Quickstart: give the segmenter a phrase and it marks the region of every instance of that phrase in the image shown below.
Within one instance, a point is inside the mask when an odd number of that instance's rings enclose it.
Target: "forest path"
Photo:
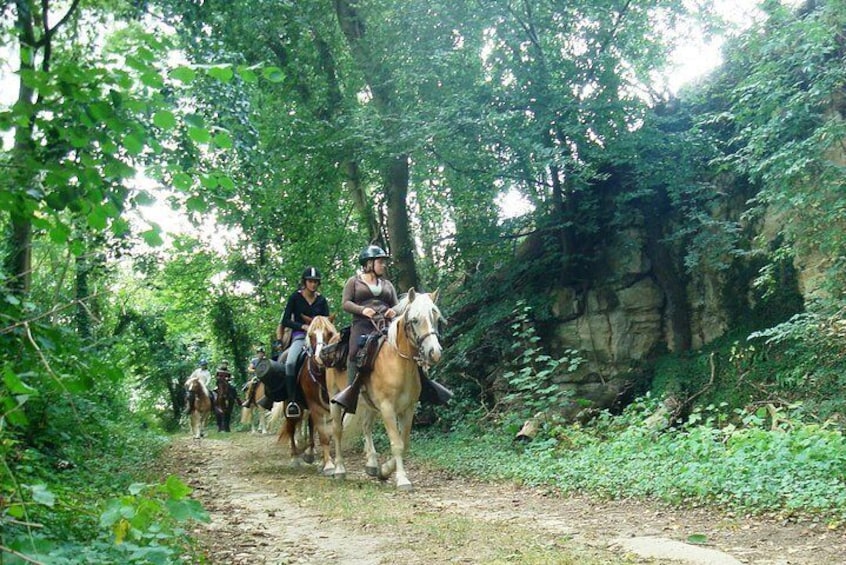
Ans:
[[[411,459],[407,468],[416,489],[411,493],[397,493],[391,483],[379,483],[365,475],[360,452],[349,455],[347,481],[338,481],[319,476],[315,465],[294,467],[290,463],[287,447],[278,443],[273,435],[213,433],[197,442],[186,435],[174,438],[161,463],[162,472],[179,476],[195,489],[193,494],[211,514],[211,523],[195,525],[192,532],[212,564],[301,563],[380,564],[497,563],[557,563],[586,564],[635,563],[710,565],[834,565],[846,562],[846,533],[818,523],[780,523],[773,520],[716,514],[704,509],[673,509],[651,503],[597,500],[586,497],[563,497],[509,484],[475,481],[421,468]],[[700,536],[706,544],[685,543],[692,536]]]

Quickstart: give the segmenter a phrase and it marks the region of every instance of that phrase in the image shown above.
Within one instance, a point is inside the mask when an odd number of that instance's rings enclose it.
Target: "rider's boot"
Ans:
[[[350,383],[346,388],[335,395],[330,401],[339,405],[348,413],[353,414],[356,412],[358,399],[361,386],[361,381],[360,374],[356,369],[355,363],[350,361],[348,364],[348,383]]]
[[[287,400],[285,412],[286,418],[299,418],[303,415],[300,407],[296,400],[297,379],[295,374],[289,374],[286,370],[286,378]]]
[[[428,378],[422,368],[418,368],[421,384],[420,402],[425,404],[446,405],[453,396],[453,393],[449,389],[437,382]]]

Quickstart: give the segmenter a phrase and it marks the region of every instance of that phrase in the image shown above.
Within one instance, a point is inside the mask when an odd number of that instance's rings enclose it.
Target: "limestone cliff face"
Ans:
[[[607,408],[613,405],[625,391],[632,389],[638,379],[645,378],[640,370],[661,353],[698,349],[725,334],[737,313],[730,310],[749,308],[754,300],[750,287],[756,269],[748,267],[745,277],[729,276],[730,269],[684,269],[682,255],[686,249],[665,244],[662,231],[644,226],[632,226],[610,238],[602,252],[603,278],[594,280],[588,287],[560,287],[552,291],[549,302],[554,322],[550,334],[545,336],[545,343],[554,354],[570,349],[579,351],[586,361],[576,372],[559,377],[559,383],[572,392],[574,398],[590,402],[594,408]],[[725,221],[740,218],[743,210],[724,203],[712,213]]]

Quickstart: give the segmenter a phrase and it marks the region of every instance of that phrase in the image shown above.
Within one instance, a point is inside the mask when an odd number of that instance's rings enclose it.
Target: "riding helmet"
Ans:
[[[206,368],[208,365],[208,363],[206,359],[201,359],[199,363],[199,366],[202,368]]]
[[[359,264],[364,265],[368,260],[380,258],[386,259],[390,257],[381,247],[374,245],[369,245],[368,247],[364,248],[361,252],[359,256]]]
[[[313,280],[320,281],[322,277],[320,271],[314,267],[307,267],[304,271],[302,277],[303,281],[309,280]]]

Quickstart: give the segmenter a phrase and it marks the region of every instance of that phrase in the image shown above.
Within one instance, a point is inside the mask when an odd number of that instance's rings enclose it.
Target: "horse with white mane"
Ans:
[[[204,434],[204,430],[207,422],[212,412],[213,406],[210,394],[206,385],[201,377],[193,374],[186,382],[185,386],[187,393],[187,410],[189,417],[191,432],[194,439],[200,439]]]
[[[418,293],[412,288],[394,309],[398,313],[388,328],[387,337],[381,345],[369,373],[360,377],[362,382],[359,407],[362,408],[362,426],[365,439],[366,469],[369,474],[385,480],[395,472],[396,486],[399,490],[411,491],[413,486],[406,473],[402,458],[408,449],[413,418],[421,392],[422,368],[438,363],[442,355],[437,325],[444,319],[436,304],[438,293]],[[333,402],[331,409],[335,448],[334,477],[344,478],[346,473],[341,450],[343,431],[343,408]],[[381,416],[390,441],[391,457],[380,466],[372,435],[372,425],[377,414]],[[345,371],[328,367],[326,380],[330,388],[328,396],[333,397],[338,388],[346,386]]]

